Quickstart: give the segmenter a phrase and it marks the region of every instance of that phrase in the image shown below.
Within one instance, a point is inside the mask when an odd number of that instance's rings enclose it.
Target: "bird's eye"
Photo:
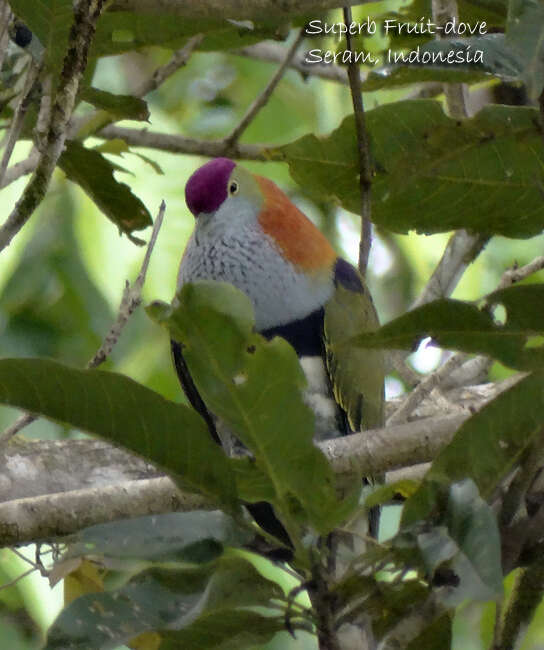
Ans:
[[[229,185],[229,194],[232,195],[236,194],[238,192],[239,188],[239,186],[237,181],[231,181]]]

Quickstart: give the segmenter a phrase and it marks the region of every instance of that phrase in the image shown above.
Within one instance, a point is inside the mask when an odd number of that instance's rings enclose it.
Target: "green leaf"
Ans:
[[[159,175],[164,175],[164,172],[159,164],[152,159],[138,152],[131,151],[125,140],[118,138],[113,138],[115,139],[105,141],[104,143],[93,148],[93,149],[102,153],[108,153],[122,157],[124,153],[130,153],[136,156],[152,167],[155,172]]]
[[[140,517],[91,526],[78,532],[62,559],[92,555],[126,561],[135,560],[144,560],[156,562],[176,561],[180,562],[203,563],[211,561],[221,554],[225,546],[239,546],[251,540],[252,536],[246,529],[239,528],[231,517],[219,511],[194,511],[181,513],[171,513]]]
[[[195,411],[183,405],[173,403],[123,375],[97,370],[77,370],[49,360],[33,359],[1,359],[0,364],[0,402],[21,408],[67,424],[92,434],[99,435],[147,458],[175,475],[179,483],[204,494],[231,508],[235,503],[235,487],[228,460],[210,437],[206,424]]]
[[[440,504],[445,487],[469,477],[475,482],[483,498],[487,498],[495,487],[512,468],[522,453],[541,430],[544,423],[544,370],[538,370],[527,376],[486,405],[462,425],[449,445],[441,451],[432,464],[417,492],[405,503],[402,518],[403,526],[428,517]]]
[[[147,104],[143,99],[129,95],[118,95],[99,89],[88,86],[81,91],[80,96],[81,99],[97,108],[108,112],[117,120],[126,119],[147,121],[150,114]]]
[[[267,638],[282,627],[283,619],[270,619],[257,615],[248,619],[238,607],[267,606],[271,600],[284,596],[279,585],[265,578],[245,558],[221,558],[214,563],[194,568],[152,568],[139,574],[120,589],[110,593],[91,594],[80,597],[63,610],[50,630],[46,649],[92,649],[110,648],[124,643],[144,631],[179,630],[164,636],[182,645],[168,647],[200,648],[208,647],[206,639],[222,638],[228,628],[232,636],[247,634],[249,639],[259,635]],[[255,623],[255,631],[249,631],[244,627],[249,620]]]
[[[394,88],[424,82],[453,83],[472,83],[485,80],[489,77],[484,70],[472,69],[459,65],[446,66],[432,65],[399,65],[388,65],[378,68],[372,68],[362,85],[363,91],[373,91]],[[444,41],[435,41],[440,44]]]
[[[235,25],[223,18],[212,19],[208,18],[204,19],[193,18],[185,20],[176,15],[164,13],[157,14],[118,11],[104,13],[98,23],[91,51],[91,57],[107,56],[140,49],[150,46],[156,46],[172,49],[180,48],[189,37],[202,33],[204,38],[198,49],[212,51],[226,49],[233,49],[243,47],[273,36],[278,24],[274,22],[263,22],[261,27],[252,28]]]
[[[39,40],[46,51],[45,56],[46,63],[54,75],[61,69],[67,48],[69,32],[73,21],[73,0],[14,0],[10,0],[11,7],[14,12],[29,28]]]
[[[470,478],[449,487],[447,504],[439,525],[418,535],[418,543],[428,571],[432,574],[445,563],[458,579],[458,584],[443,589],[438,597],[448,606],[453,608],[466,600],[474,600],[485,601],[500,597],[503,591],[502,580],[501,551],[500,537],[495,516],[491,508],[480,496],[474,482]]]
[[[349,340],[343,344],[373,348],[378,347],[408,349],[414,349],[423,338],[430,336],[434,342],[444,348],[488,355],[508,366],[519,369],[532,369],[544,366],[544,346],[535,344],[540,340],[530,338],[544,333],[544,313],[540,307],[544,298],[544,284],[514,286],[488,295],[481,309],[469,303],[451,299],[442,299],[434,301],[407,313],[385,325],[375,332],[363,333]],[[503,304],[508,314],[504,324],[496,323],[488,310],[490,306]]]
[[[147,209],[140,199],[133,194],[129,186],[116,180],[113,174],[116,167],[96,150],[86,148],[77,141],[67,141],[65,150],[59,160],[59,165],[69,179],[78,184],[89,196],[104,214],[119,227],[121,231],[129,234],[136,230],[141,230],[152,224],[152,219]]]
[[[302,395],[305,379],[294,350],[280,337],[268,342],[253,331],[254,323],[253,310],[249,298],[231,285],[214,282],[185,284],[177,298],[179,302],[174,308],[157,304],[147,311],[155,319],[167,327],[173,338],[183,344],[185,358],[196,385],[210,411],[221,418],[254,455],[256,466],[270,478],[275,490],[274,503],[285,517],[300,516],[302,507],[313,525],[321,532],[327,532],[338,503],[335,495],[334,476],[324,456],[313,444],[313,413],[303,402]]]
[[[240,650],[244,648],[260,648],[270,641],[276,633],[284,629],[284,619],[267,617],[252,611],[242,610],[226,610],[215,612],[209,616],[198,620],[188,628],[178,632],[167,632],[161,635],[163,639],[159,650],[178,650],[182,648],[186,650]]]
[[[451,614],[445,613],[437,618],[428,626],[414,639],[406,646],[406,650],[436,650],[439,648],[450,648],[452,639],[452,627]]]
[[[426,234],[464,228],[475,232],[500,234],[511,237],[528,237],[538,234],[544,226],[544,207],[541,191],[544,157],[538,125],[538,112],[531,107],[487,106],[473,118],[461,121],[447,117],[438,102],[427,100],[410,100],[382,105],[366,113],[375,173],[372,188],[372,218],[374,223],[402,234],[412,229]],[[322,200],[332,201],[355,213],[360,210],[359,167],[353,116],[349,116],[327,138],[307,135],[292,143],[268,151],[270,158],[288,161],[291,175],[306,191]]]

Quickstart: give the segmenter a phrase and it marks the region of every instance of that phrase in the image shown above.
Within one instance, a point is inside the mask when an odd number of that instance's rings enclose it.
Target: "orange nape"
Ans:
[[[261,176],[255,176],[264,197],[264,202],[259,217],[259,221],[264,232],[273,238],[282,250],[284,257],[296,266],[308,272],[317,272],[327,269],[331,269],[337,257],[336,253],[325,236],[321,232],[290,200],[277,186],[273,181]]]

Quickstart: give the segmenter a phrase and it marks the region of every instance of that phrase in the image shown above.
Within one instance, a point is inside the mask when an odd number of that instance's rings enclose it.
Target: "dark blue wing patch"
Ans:
[[[342,285],[344,288],[354,292],[363,293],[364,295],[365,290],[358,272],[353,265],[342,258],[338,258],[335,264],[334,271],[334,278],[335,286]]]
[[[267,340],[271,340],[275,336],[279,336],[287,340],[290,345],[294,348],[298,356],[320,356],[323,352],[323,333],[324,309],[320,308],[301,319],[288,324],[267,329],[260,332]]]

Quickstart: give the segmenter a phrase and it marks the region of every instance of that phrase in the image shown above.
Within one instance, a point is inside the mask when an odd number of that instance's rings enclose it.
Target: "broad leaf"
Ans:
[[[65,150],[59,160],[59,165],[69,179],[78,184],[89,196],[105,215],[118,226],[120,230],[130,235],[135,230],[141,230],[152,224],[152,219],[147,209],[140,199],[133,194],[129,186],[116,180],[113,174],[116,167],[96,150],[86,148],[77,141],[67,141]]]
[[[511,237],[530,237],[540,232],[544,226],[544,206],[541,193],[541,183],[544,160],[537,112],[534,108],[499,106],[486,107],[473,118],[461,121],[447,117],[438,102],[427,100],[410,100],[383,105],[366,113],[375,173],[372,188],[372,218],[374,222],[393,231],[404,233],[412,229],[426,234],[464,228],[475,232],[500,234]],[[359,166],[353,116],[349,116],[327,137],[318,137],[312,134],[268,152],[271,158],[288,162],[291,176],[308,192],[321,199],[334,202],[355,213],[360,211]]]
[[[527,376],[486,405],[462,425],[449,445],[440,452],[427,473],[421,486],[404,506],[402,519],[405,525],[427,518],[437,507],[447,486],[468,477],[475,482],[483,498],[487,498],[500,481],[512,468],[528,445],[542,430],[544,423],[544,370],[538,370]]]
[[[158,562],[176,561],[181,562],[203,563],[213,560],[223,552],[224,546],[239,546],[249,541],[252,536],[246,529],[241,529],[231,517],[219,511],[193,511],[140,517],[92,526],[79,531],[75,536],[75,542],[70,544],[67,552],[62,559],[84,556],[99,556],[122,561],[139,560]]]
[[[241,650],[245,648],[260,648],[270,641],[276,633],[284,630],[284,619],[278,618],[266,617],[251,610],[231,610],[217,611],[208,616],[200,618],[188,628],[177,632],[166,632],[161,635],[162,640],[160,650],[213,650]]]
[[[406,646],[406,650],[435,650],[439,648],[447,648],[451,647],[452,633],[452,627],[451,614],[445,613],[436,619],[428,626],[414,639]]]
[[[418,535],[418,543],[426,566],[431,575],[439,568],[445,565],[453,572],[456,584],[443,589],[439,597],[446,605],[453,607],[466,600],[476,600],[485,601],[501,596],[502,589],[501,544],[496,519],[490,506],[479,496],[477,487],[472,480],[468,479],[449,487],[446,507],[444,513],[440,518],[439,525]]]
[[[327,532],[336,504],[333,474],[324,456],[313,444],[313,414],[301,399],[305,379],[294,350],[282,339],[276,338],[269,343],[253,331],[254,319],[251,303],[244,294],[230,285],[213,282],[185,284],[178,297],[179,303],[173,308],[156,303],[147,311],[157,320],[167,326],[173,338],[183,344],[184,355],[196,385],[210,411],[223,419],[254,455],[257,467],[269,477],[275,489],[274,502],[286,516],[301,515],[303,510],[319,531]]]
[[[207,426],[199,415],[189,407],[171,402],[127,377],[114,373],[97,370],[77,370],[49,360],[33,359],[1,359],[0,364],[0,402],[27,410],[70,425],[83,431],[101,436],[145,457],[173,474],[181,484],[209,496],[231,508],[235,502],[235,484],[226,458],[209,436]]]
[[[383,326],[375,332],[361,334],[343,344],[373,348],[378,347],[408,349],[414,349],[423,338],[430,336],[440,347],[488,355],[513,368],[530,369],[544,367],[544,348],[539,340],[530,338],[544,333],[544,311],[540,308],[544,300],[544,284],[514,286],[488,295],[481,309],[473,304],[451,299],[440,299],[411,311]],[[489,307],[500,303],[506,308],[507,316],[504,325],[495,322],[489,311]]]
[[[89,86],[81,90],[80,98],[95,107],[106,111],[110,114],[117,120],[126,119],[147,121],[150,115],[147,104],[143,99],[127,95],[119,95]]]
[[[223,637],[226,624],[232,636],[249,632],[244,627],[248,620],[242,607],[268,605],[272,599],[282,597],[283,593],[279,585],[265,578],[244,558],[224,558],[213,564],[203,565],[195,569],[181,568],[152,568],[139,574],[115,592],[91,594],[78,598],[58,616],[49,633],[46,650],[72,648],[99,649],[115,647],[146,631],[177,630],[184,631],[165,636],[179,643],[183,640],[182,647],[214,647],[209,645],[198,646],[199,638]],[[256,631],[266,632],[267,639],[284,624],[282,619],[269,619],[255,615]],[[259,619],[264,619],[261,627]]]
[[[404,86],[416,83],[429,82],[452,83],[471,83],[484,80],[489,76],[485,72],[478,69],[469,69],[463,66],[457,65],[449,67],[437,65],[386,65],[382,67],[371,69],[362,85],[363,91],[373,91]]]
[[[165,13],[158,14],[118,11],[104,13],[98,24],[90,56],[96,57],[121,53],[140,49],[150,46],[158,46],[171,49],[180,48],[189,37],[203,33],[204,38],[198,49],[211,51],[225,49],[240,48],[260,41],[275,34],[277,23],[271,22],[259,28],[234,24],[226,19],[219,17],[215,20],[209,18],[203,19],[193,18],[184,20],[178,16]]]

